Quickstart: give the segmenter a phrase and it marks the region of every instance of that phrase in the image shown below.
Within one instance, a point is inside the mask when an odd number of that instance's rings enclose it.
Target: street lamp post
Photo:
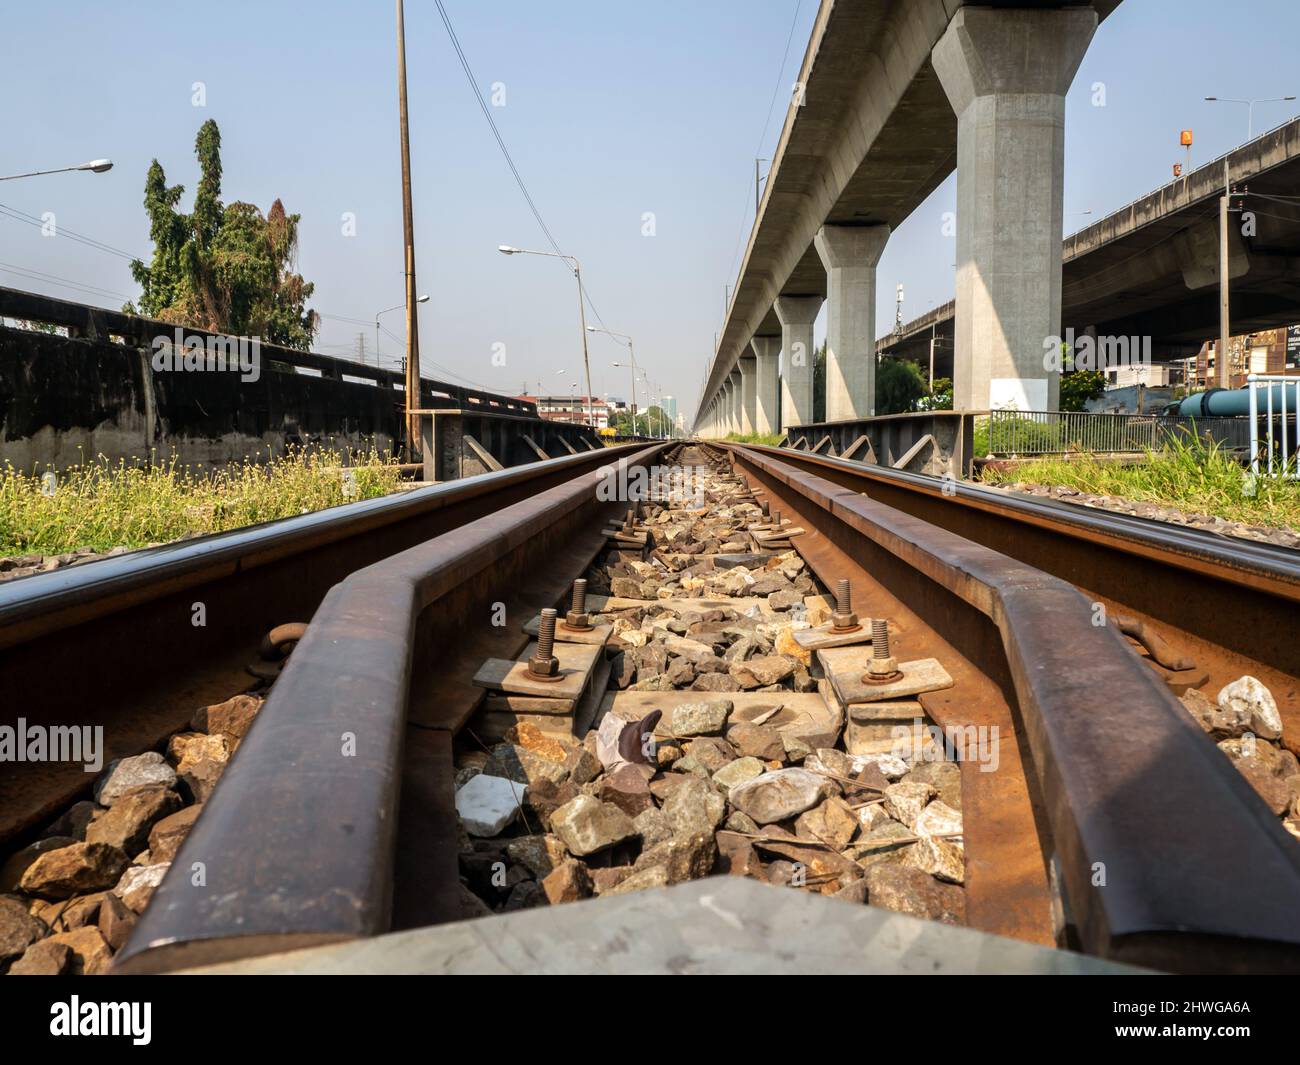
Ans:
[[[634,436],[636,425],[635,417],[636,403],[636,374],[637,370],[632,337],[628,335],[593,326],[586,326],[587,332],[596,332],[611,336],[619,343],[627,347],[629,351],[632,392],[630,400],[632,411],[632,428]],[[614,367],[619,367],[621,363],[613,362]]]
[[[584,366],[586,381],[586,405],[588,425],[594,428],[594,417],[592,409],[592,390],[590,374],[585,317],[584,295],[582,285],[579,260],[575,257],[557,253],[523,249],[507,245],[498,245],[498,251],[505,255],[528,254],[558,258],[571,265],[577,282]]]
[[[107,159],[98,159],[78,165],[4,176],[0,176],[0,181],[39,176],[72,171],[88,171],[96,173],[102,173],[112,169],[113,165],[112,161]]]
[[[1289,95],[1278,98],[1256,99],[1243,99],[1223,98],[1212,96],[1208,96],[1203,99],[1207,102],[1219,102],[1243,104],[1248,106],[1248,140],[1253,139],[1253,108],[1256,103],[1283,102],[1293,101],[1298,98],[1294,95]]]
[[[380,316],[385,313],[405,308],[406,303],[378,311],[375,316],[376,344],[375,350],[376,356],[376,367],[379,368],[380,333]],[[417,298],[416,303],[424,303],[428,301],[430,297],[426,294]],[[405,366],[405,357],[403,360],[403,366]]]

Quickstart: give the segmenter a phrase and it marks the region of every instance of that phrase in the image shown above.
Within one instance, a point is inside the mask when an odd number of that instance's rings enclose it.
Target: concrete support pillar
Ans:
[[[728,380],[730,391],[730,407],[731,433],[743,433],[741,410],[741,375],[737,368],[729,376]]]
[[[954,407],[959,410],[1014,406],[1022,410],[1056,409],[1059,403],[1059,374],[1044,357],[1060,330],[1064,97],[1095,30],[1097,14],[1089,7],[1038,9],[962,7],[932,52],[932,63],[958,119],[957,252],[954,384]]]
[[[781,338],[772,336],[757,336],[751,339],[751,347],[755,356],[755,393],[753,415],[754,432],[761,434],[771,434],[779,431],[780,389],[780,378],[779,361]]]
[[[724,382],[722,388],[723,404],[722,435],[728,435],[734,431],[732,385],[730,376]]]
[[[781,296],[776,299],[775,309],[782,326],[782,344],[781,429],[813,422],[813,324],[823,301],[822,296]]]
[[[815,236],[815,246],[827,273],[827,328],[825,417],[827,421],[844,421],[873,416],[875,412],[875,328],[876,266],[890,234],[890,227],[884,224],[869,226],[826,225]]]
[[[740,374],[740,433],[751,434],[755,432],[756,402],[756,360],[741,358],[738,363]]]

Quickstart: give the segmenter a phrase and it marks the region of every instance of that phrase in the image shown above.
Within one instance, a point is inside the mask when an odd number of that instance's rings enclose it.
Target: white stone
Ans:
[[[963,832],[961,813],[940,800],[936,800],[925,807],[917,817],[915,826],[916,834],[923,836],[941,836]]]
[[[902,777],[909,771],[909,767],[904,760],[888,753],[879,753],[860,755],[848,755],[855,774],[860,772],[868,765],[875,765],[884,777],[891,781],[896,781]]]
[[[1283,723],[1275,701],[1270,691],[1262,682],[1250,675],[1244,675],[1224,687],[1217,696],[1218,705],[1226,712],[1244,715],[1249,714],[1252,732],[1260,738],[1274,740],[1282,737]]]
[[[159,752],[149,751],[140,755],[112,761],[98,781],[94,790],[96,799],[101,805],[110,806],[126,794],[143,787],[174,787],[177,779],[176,773]]]
[[[768,824],[794,817],[816,805],[832,791],[831,782],[824,776],[799,768],[788,768],[765,773],[754,779],[730,788],[728,797],[733,806],[760,824]]]
[[[134,865],[126,869],[116,886],[111,890],[131,910],[136,913],[142,913],[168,870],[171,863],[161,863],[152,865],[140,866]]]
[[[885,806],[892,817],[915,831],[918,817],[936,794],[935,789],[928,783],[912,781],[906,781],[889,785],[885,791]]]
[[[944,881],[959,884],[964,883],[964,851],[960,843],[956,841],[925,836],[916,845],[912,847],[904,860],[930,875]]]
[[[871,803],[856,810],[857,818],[864,834],[891,819],[882,803]]]
[[[495,837],[513,820],[525,798],[526,786],[503,778],[480,773],[469,780],[455,793],[456,808],[467,832],[480,837]]]

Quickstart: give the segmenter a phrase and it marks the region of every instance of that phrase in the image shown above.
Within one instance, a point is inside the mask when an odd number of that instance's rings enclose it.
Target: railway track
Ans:
[[[253,684],[246,667],[259,661],[260,641],[278,625],[309,620],[330,588],[352,572],[498,510],[577,473],[607,462],[615,449],[564,457],[406,494],[357,503],[267,524],[150,549],[0,585],[0,690],[22,695],[8,699],[3,725],[22,717],[28,725],[104,727],[105,761],[154,747],[187,722],[195,708],[227,699]],[[8,764],[0,775],[0,849],[26,839],[61,808],[89,790],[81,766],[47,762]],[[628,455],[635,445],[615,450]]]
[[[790,548],[826,592],[849,580],[853,613],[888,620],[903,678],[932,661],[949,681],[910,693],[929,725],[987,739],[991,757],[960,762],[961,919],[970,927],[1038,944],[1066,944],[1098,957],[1172,971],[1293,971],[1300,966],[1300,847],[1176,697],[1191,688],[1209,693],[1249,673],[1275,694],[1291,745],[1300,734],[1295,686],[1300,667],[1279,626],[1300,593],[1294,554],[1166,527],[795,452],[751,446],[659,444],[555,461],[274,526],[30,579],[0,590],[4,678],[36,694],[28,719],[66,722],[70,706],[96,705],[121,755],[156,746],[198,706],[236,692],[259,639],[276,624],[310,620],[247,736],[114,965],[120,971],[167,971],[437,924],[465,916],[456,790],[471,778],[466,757],[489,720],[532,722],[554,688],[503,689],[489,663],[520,669],[535,648],[521,623],[565,602],[575,577],[601,582],[628,559],[663,557],[650,517],[681,504],[651,503],[644,526],[626,522],[629,474],[658,465],[705,466],[737,535],[769,562]],[[611,662],[599,648],[586,657],[568,712],[578,741],[591,721],[662,705],[666,717],[649,725],[662,745],[678,742],[669,727],[675,706],[715,696],[667,690],[605,693]],[[0,824],[20,842],[87,784],[46,765],[0,782]],[[814,699],[841,723],[902,720],[903,712],[862,717],[865,700],[838,665],[877,643],[811,650],[807,674],[776,683],[819,689],[767,699]],[[219,620],[207,644],[181,631],[200,593]],[[879,802],[870,782],[830,771],[851,810]],[[760,845],[804,854],[776,828],[748,834]],[[605,595],[592,611],[613,620],[621,604]],[[766,768],[807,760],[809,751],[790,749]],[[146,653],[155,642],[182,651],[182,661]],[[56,668],[89,653],[89,672]],[[195,891],[189,872],[200,861],[206,889]],[[626,462],[610,493],[609,460]],[[634,871],[636,840],[619,846]],[[757,703],[736,696],[736,719]],[[635,646],[612,635],[607,651]]]

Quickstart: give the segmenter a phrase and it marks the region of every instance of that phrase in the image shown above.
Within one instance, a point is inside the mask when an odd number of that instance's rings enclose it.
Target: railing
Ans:
[[[150,348],[155,337],[171,337],[178,325],[0,286],[0,319],[9,318],[63,327],[71,338],[122,342],[137,347]],[[290,372],[308,371],[335,380],[346,378],[372,382],[379,387],[404,388],[404,374],[397,371],[368,366],[359,362],[261,343],[262,361],[273,370],[277,366],[294,368]],[[446,399],[451,402],[437,402],[437,406],[453,406],[467,410],[492,410],[530,418],[538,417],[535,403],[422,376],[423,388],[427,401]],[[216,334],[194,326],[183,325],[184,334],[208,337]]]
[[[1024,412],[1012,410],[995,410],[976,422],[976,455],[1013,456],[1063,454],[1072,452],[1135,453],[1160,449],[1172,443],[1208,439],[1227,449],[1253,449],[1253,435],[1250,419],[1243,417],[1203,417],[1077,412]]]
[[[1249,447],[1252,474],[1300,479],[1296,452],[1300,442],[1297,438],[1297,394],[1300,384],[1294,377],[1250,374],[1247,378],[1250,432]],[[1260,433],[1261,420],[1264,425],[1263,440]]]

